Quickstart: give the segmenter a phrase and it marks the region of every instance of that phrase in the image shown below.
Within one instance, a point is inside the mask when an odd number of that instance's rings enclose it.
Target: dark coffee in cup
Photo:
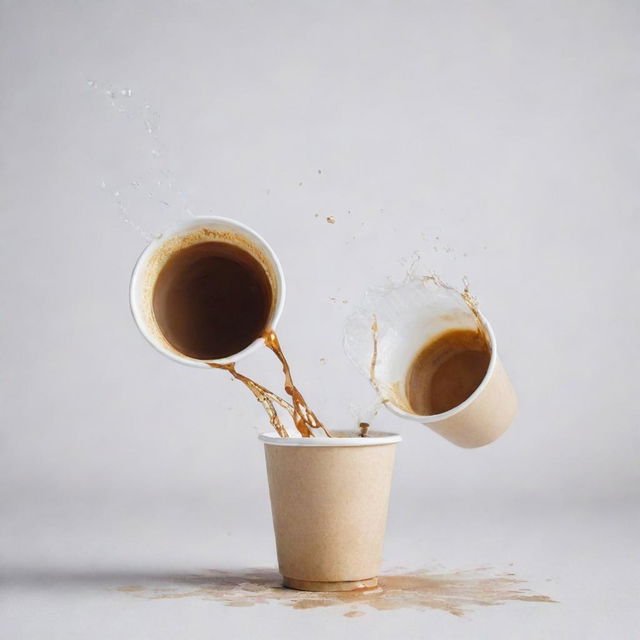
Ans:
[[[491,349],[484,335],[478,331],[454,328],[443,333],[428,342],[416,356],[409,370],[406,381],[406,395],[412,410],[417,414],[425,416],[443,413],[450,410],[463,403],[477,389],[487,373],[491,357]]]
[[[175,252],[161,269],[155,282],[152,299],[154,316],[158,326],[167,341],[179,352],[189,357],[201,360],[216,360],[239,353],[263,335],[268,326],[273,299],[273,293],[267,273],[257,259],[240,247],[221,241],[211,241],[190,245]]]

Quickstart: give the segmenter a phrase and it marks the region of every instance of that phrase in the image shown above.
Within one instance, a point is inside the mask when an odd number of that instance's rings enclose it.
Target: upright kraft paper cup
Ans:
[[[310,591],[345,591],[376,586],[382,552],[396,444],[401,440],[399,435],[373,432],[366,438],[337,434],[332,438],[282,438],[275,433],[262,434],[260,438],[265,444],[266,463],[279,567],[285,587]]]

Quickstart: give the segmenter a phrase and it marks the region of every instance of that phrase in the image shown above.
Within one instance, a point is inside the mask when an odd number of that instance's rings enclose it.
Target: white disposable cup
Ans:
[[[201,360],[190,357],[180,352],[167,341],[156,321],[152,303],[154,286],[161,269],[175,252],[187,246],[209,241],[225,242],[243,249],[252,255],[264,269],[272,289],[272,305],[265,328],[275,328],[283,309],[285,298],[285,281],[281,265],[274,251],[259,234],[247,226],[234,220],[220,217],[200,217],[180,223],[153,240],[143,251],[135,265],[130,282],[130,305],[134,319],[140,331],[150,344],[163,354],[180,363],[194,366],[207,367],[207,363],[226,364],[240,360],[264,344],[262,338],[258,338],[241,351],[224,358],[213,360]]]
[[[308,591],[346,591],[376,586],[383,546],[396,444],[402,439],[396,434],[371,432],[369,437],[350,437],[335,431],[334,437],[296,438],[282,438],[276,433],[261,434],[260,438],[264,443],[279,568],[285,586]]]

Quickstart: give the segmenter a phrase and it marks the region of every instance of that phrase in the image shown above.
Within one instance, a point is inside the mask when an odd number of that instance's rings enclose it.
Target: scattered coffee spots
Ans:
[[[281,587],[281,576],[271,569],[252,569],[233,571],[211,570],[203,573],[169,578],[165,584],[146,587],[132,586],[118,587],[117,591],[129,594],[133,597],[156,600],[163,599],[196,598],[217,602],[229,607],[245,607],[276,602],[293,609],[305,609],[351,607],[343,615],[347,617],[359,617],[372,610],[385,611],[404,609],[439,610],[459,617],[469,614],[480,607],[502,605],[508,602],[555,603],[549,596],[535,593],[526,587],[526,583],[512,573],[494,572],[485,566],[477,569],[444,572],[421,570],[380,576],[378,587],[350,592],[330,592],[324,593],[297,591]]]
[[[330,224],[335,224],[336,221],[335,217],[331,216],[328,216],[326,219],[326,221]]]

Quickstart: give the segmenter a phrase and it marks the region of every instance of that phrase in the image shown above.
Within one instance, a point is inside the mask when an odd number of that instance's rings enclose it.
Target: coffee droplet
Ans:
[[[326,221],[330,224],[335,224],[336,220],[333,216],[328,216],[326,219]]]

